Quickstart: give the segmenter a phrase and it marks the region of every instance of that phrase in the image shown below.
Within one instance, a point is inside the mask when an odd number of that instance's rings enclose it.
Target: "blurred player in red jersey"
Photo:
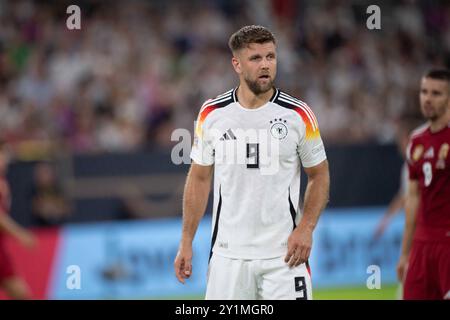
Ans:
[[[0,142],[0,289],[4,289],[9,297],[13,299],[27,299],[31,298],[29,290],[24,280],[19,277],[15,274],[11,259],[9,256],[4,243],[4,238],[7,234],[14,237],[27,247],[33,247],[36,241],[33,234],[20,226],[8,216],[10,201],[10,194],[8,182],[5,177],[8,165],[8,156],[4,144]]]
[[[406,220],[401,253],[397,268],[399,280],[404,282],[404,299],[450,299],[450,141],[450,70],[431,70],[421,79],[420,96],[420,103],[423,116],[428,120],[426,124],[414,131],[411,135],[407,151],[407,158],[409,174],[409,179],[405,205]]]

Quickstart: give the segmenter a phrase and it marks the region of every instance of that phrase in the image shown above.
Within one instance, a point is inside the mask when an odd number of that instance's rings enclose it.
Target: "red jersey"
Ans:
[[[16,276],[11,258],[5,245],[4,239],[5,233],[0,229],[0,282],[2,282],[6,279],[10,279],[12,277]],[[4,177],[0,176],[0,215],[9,213],[10,203],[10,196],[9,185],[7,181]]]
[[[438,132],[432,133],[428,124],[417,129],[412,133],[407,150],[407,159],[410,179],[418,181],[420,196],[419,205],[416,222],[416,228],[414,239],[425,241],[450,241],[450,135],[450,124]]]

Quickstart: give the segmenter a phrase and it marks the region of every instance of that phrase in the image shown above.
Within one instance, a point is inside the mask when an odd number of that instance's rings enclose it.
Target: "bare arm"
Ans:
[[[389,204],[389,205],[384,217],[387,219],[391,218],[401,210],[404,205],[404,201],[405,197],[402,191],[400,190],[394,197]]]
[[[183,197],[183,224],[181,244],[184,245],[191,245],[200,221],[204,214],[206,208],[210,190],[212,173],[212,166],[203,166],[195,164],[192,164],[188,174]]]
[[[405,197],[405,196],[402,190],[399,190],[389,204],[389,205],[382,218],[376,228],[375,232],[374,237],[377,238],[381,237],[384,232],[390,221],[395,215],[399,213],[402,208],[404,207]]]
[[[294,230],[288,240],[288,251],[285,260],[290,266],[297,266],[307,261],[309,257],[312,245],[312,234],[316,226],[321,213],[328,201],[329,197],[329,187],[330,183],[328,161],[326,160],[318,165],[310,168],[304,168],[308,178],[307,188],[306,186],[303,214],[298,226]]]
[[[328,202],[329,196],[329,187],[330,183],[328,161],[325,160],[318,165],[310,168],[305,168],[305,171],[308,177],[308,181],[305,193],[305,198],[304,202],[303,215],[298,227],[305,227],[314,230],[322,211]]]
[[[183,204],[183,219],[182,234],[178,253],[174,263],[175,271],[177,277],[180,282],[184,283],[184,279],[190,277],[192,270],[191,262],[192,258],[192,243],[200,221],[204,214],[207,205],[211,184],[212,170],[213,166],[203,166],[193,163],[189,171],[184,189]]]
[[[408,188],[405,200],[405,226],[402,243],[401,253],[399,261],[397,268],[398,277],[401,282],[404,278],[412,242],[416,224],[416,219],[417,211],[419,203],[419,189],[417,180],[409,180],[408,184]]]

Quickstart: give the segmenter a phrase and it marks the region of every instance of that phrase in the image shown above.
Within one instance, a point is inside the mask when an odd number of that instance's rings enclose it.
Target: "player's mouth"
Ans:
[[[266,79],[266,80],[270,79],[270,75],[262,75],[257,78],[262,79]]]

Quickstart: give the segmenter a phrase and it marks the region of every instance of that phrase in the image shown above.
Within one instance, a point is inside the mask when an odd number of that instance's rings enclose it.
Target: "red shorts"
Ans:
[[[11,259],[1,239],[0,240],[0,283],[4,281],[4,280],[12,277],[16,275],[15,274]]]
[[[435,300],[446,299],[450,299],[450,243],[441,242],[437,243],[431,242],[414,241],[412,245],[408,268],[404,285],[404,300],[423,300],[430,299]]]

